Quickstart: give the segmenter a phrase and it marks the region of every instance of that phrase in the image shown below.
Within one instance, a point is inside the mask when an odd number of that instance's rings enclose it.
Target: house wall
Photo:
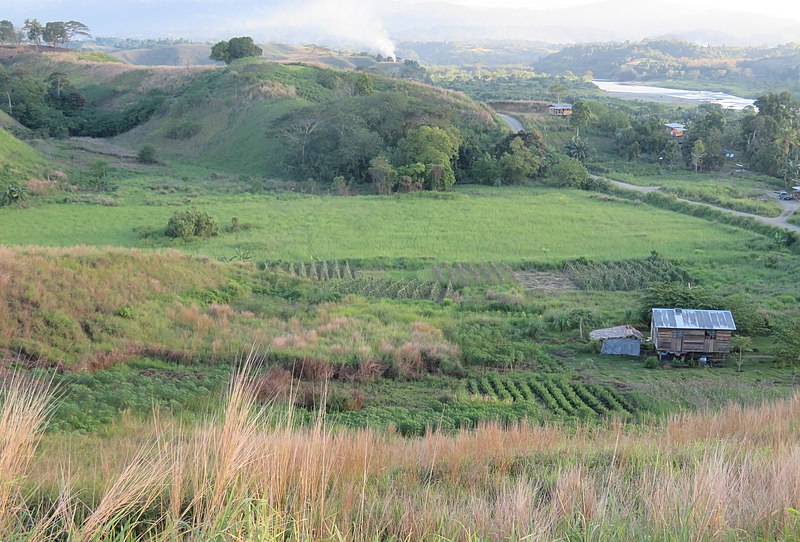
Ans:
[[[657,350],[675,353],[729,353],[731,349],[731,342],[732,332],[728,330],[709,330],[711,336],[707,336],[706,330],[685,329],[653,328],[651,332]],[[676,337],[674,332],[682,333],[681,337]]]
[[[610,355],[617,355],[640,356],[640,339],[624,339],[618,338],[616,339],[607,339],[602,342],[601,354]]]

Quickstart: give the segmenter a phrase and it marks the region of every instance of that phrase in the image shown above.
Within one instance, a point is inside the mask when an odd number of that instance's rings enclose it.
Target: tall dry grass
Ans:
[[[800,397],[756,407],[731,406],[716,414],[683,414],[657,426],[626,426],[614,421],[603,427],[562,428],[521,423],[507,428],[494,423],[453,435],[433,433],[413,440],[369,430],[348,431],[329,428],[321,415],[313,426],[300,427],[257,402],[257,380],[245,371],[232,381],[225,408],[198,426],[183,427],[156,414],[153,421],[100,439],[88,437],[97,447],[94,460],[77,457],[88,450],[78,437],[46,436],[43,453],[35,454],[48,395],[31,395],[18,379],[7,384],[0,425],[3,499],[1,522],[7,540],[354,540],[797,540],[800,536]],[[96,499],[86,497],[81,485],[92,479],[101,489]]]

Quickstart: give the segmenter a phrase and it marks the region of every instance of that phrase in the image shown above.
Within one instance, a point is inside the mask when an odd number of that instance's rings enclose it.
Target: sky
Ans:
[[[426,41],[492,39],[527,39],[556,43],[632,39],[692,30],[756,43],[800,40],[800,0],[604,0],[614,2],[613,9],[598,8],[599,0],[432,0],[235,0],[0,0],[0,17],[21,25],[25,18],[34,17],[42,20],[78,20],[88,25],[95,36],[146,37],[180,37],[212,40],[233,35],[252,35],[256,40],[335,45],[346,43],[384,53],[390,51],[392,42],[407,40]],[[557,21],[546,20],[535,11],[575,7]],[[503,8],[529,11],[510,15]],[[758,17],[749,18],[741,13],[758,13]]]

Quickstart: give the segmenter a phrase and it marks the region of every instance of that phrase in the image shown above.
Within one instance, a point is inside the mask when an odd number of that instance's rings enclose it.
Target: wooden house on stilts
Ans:
[[[724,361],[731,348],[732,332],[737,329],[731,312],[726,310],[702,310],[653,308],[652,313],[651,334],[655,349],[660,358],[675,357],[692,360],[705,360],[709,362]]]

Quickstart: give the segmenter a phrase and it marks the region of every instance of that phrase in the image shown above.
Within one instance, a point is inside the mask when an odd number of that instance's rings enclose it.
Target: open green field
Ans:
[[[57,246],[79,245],[137,247],[173,246],[168,239],[159,234],[177,208],[198,206],[226,225],[235,217],[253,229],[206,240],[175,245],[180,251],[222,258],[238,247],[249,251],[259,260],[357,259],[410,257],[465,261],[535,261],[548,264],[581,257],[593,259],[616,259],[645,256],[654,250],[670,258],[707,258],[744,251],[743,243],[750,235],[730,228],[644,206],[599,200],[584,192],[534,188],[496,189],[466,187],[453,194],[396,196],[389,198],[373,196],[345,197],[284,194],[209,195],[187,198],[181,206],[181,198],[150,199],[151,205],[125,202],[122,206],[47,203],[26,209],[0,209],[0,243],[26,245]],[[152,236],[142,239],[141,234],[147,232]]]

